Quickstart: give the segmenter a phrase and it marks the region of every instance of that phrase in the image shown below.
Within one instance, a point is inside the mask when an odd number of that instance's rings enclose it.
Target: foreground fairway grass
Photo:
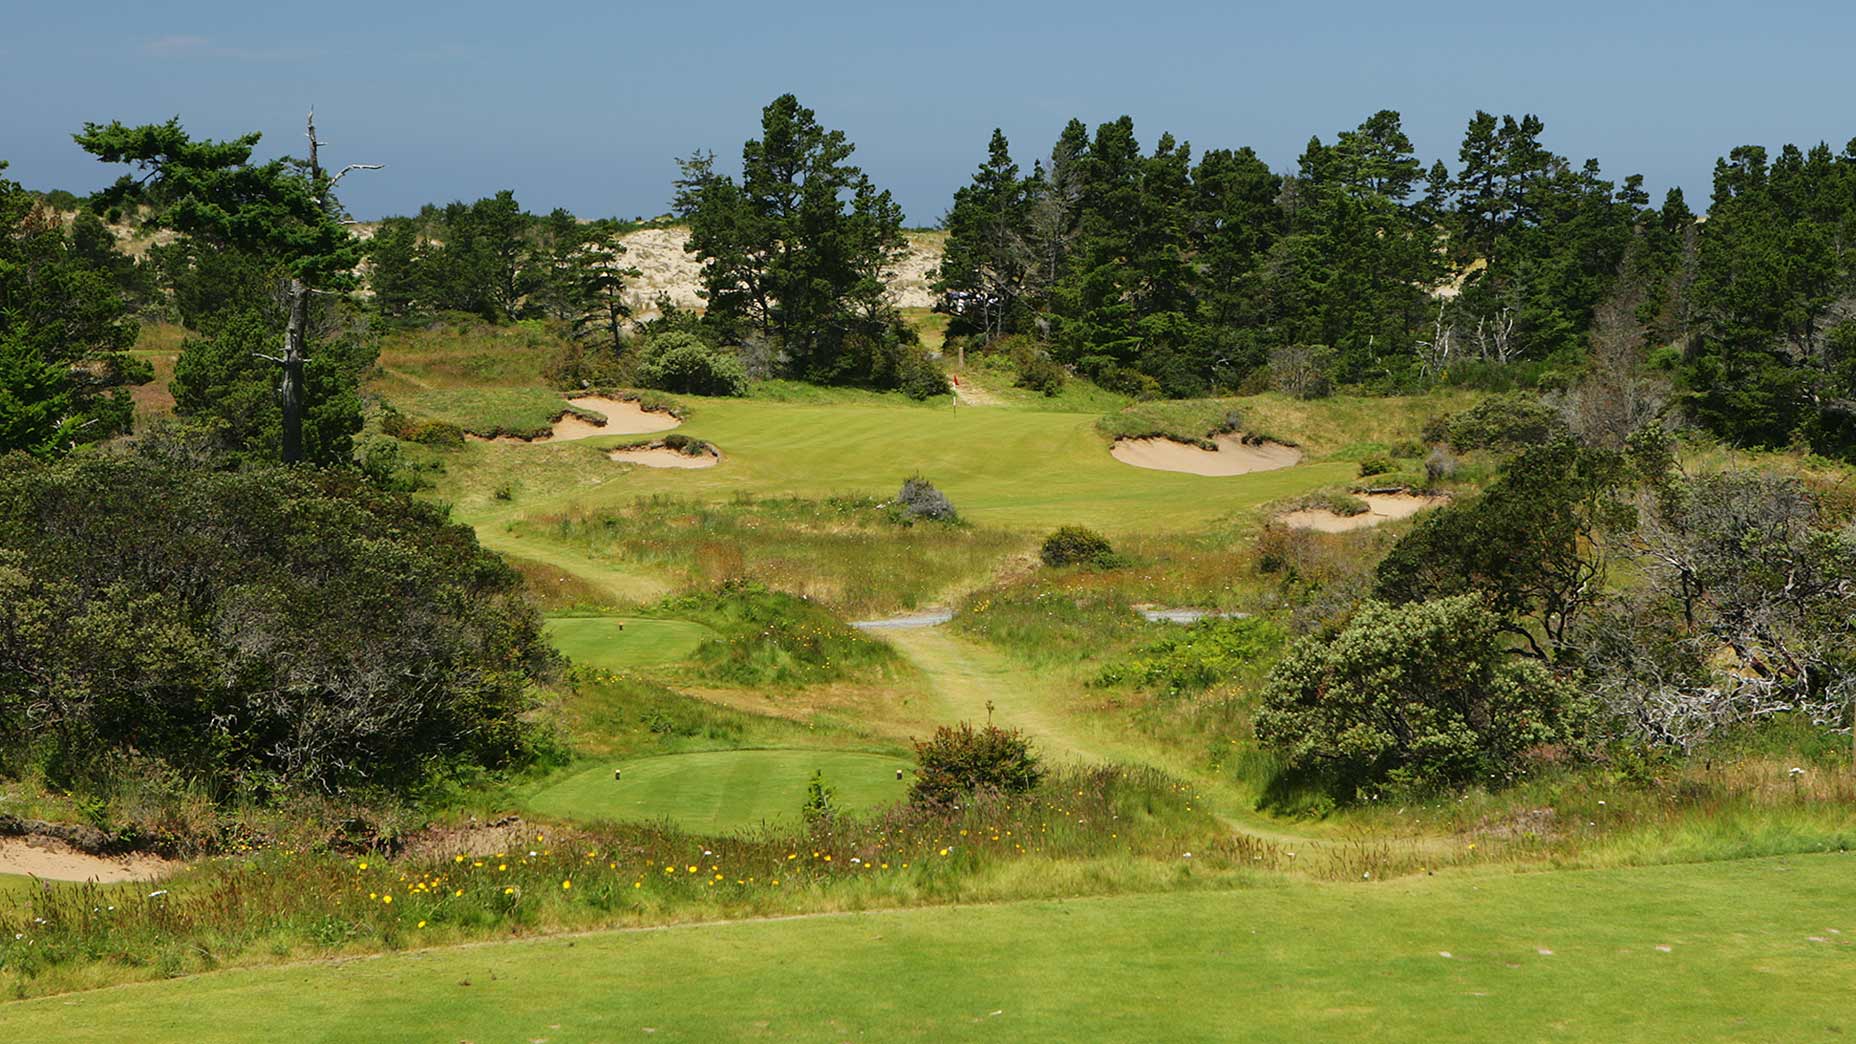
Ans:
[[[903,799],[909,782],[897,778],[898,771],[912,767],[908,760],[874,753],[794,749],[702,752],[599,762],[535,794],[527,803],[535,811],[564,819],[587,821],[657,820],[666,817],[685,829],[699,833],[719,833],[752,828],[764,822],[796,822],[813,772],[820,771],[836,792],[834,803],[848,811],[860,811]],[[623,780],[614,780],[614,769],[624,770]]]
[[[546,632],[555,648],[577,664],[615,672],[682,662],[704,640],[716,634],[712,629],[691,621],[600,616],[586,617],[557,617],[546,621]]]
[[[967,1040],[1818,1040],[1856,1029],[1842,998],[1856,971],[1856,856],[1828,855],[1746,862],[1511,876],[1445,876],[1367,886],[1277,882],[1239,891],[1015,903],[599,934],[419,952],[376,959],[235,971],[0,1006],[0,1019],[18,1039],[121,1039],[204,1042],[279,1039],[406,1041],[438,1039],[587,1041],[780,1039]]]

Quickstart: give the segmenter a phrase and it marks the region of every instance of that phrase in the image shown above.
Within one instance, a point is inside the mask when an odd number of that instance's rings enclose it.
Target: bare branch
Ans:
[[[329,179],[328,184],[331,188],[341,180],[349,173],[360,170],[378,170],[384,168],[384,164],[351,163],[347,165]]]

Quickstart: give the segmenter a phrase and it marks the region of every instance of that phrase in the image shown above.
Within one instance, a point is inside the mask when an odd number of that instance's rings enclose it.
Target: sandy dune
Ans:
[[[1295,448],[1271,442],[1254,445],[1245,444],[1237,434],[1227,434],[1216,438],[1217,450],[1207,450],[1194,445],[1157,437],[1117,440],[1110,452],[1116,460],[1137,467],[1215,477],[1232,476],[1289,467],[1301,461],[1302,453]]]
[[[666,293],[679,308],[702,310],[706,303],[701,296],[701,266],[695,256],[683,250],[689,231],[681,227],[641,229],[622,237],[625,264],[639,270],[640,275],[628,282],[628,292],[634,300],[635,317],[643,320],[655,315],[658,295]],[[900,308],[931,308],[936,298],[929,285],[942,253],[940,236],[909,232],[907,251],[885,275],[890,302]]]
[[[0,837],[0,873],[30,875],[49,880],[111,882],[151,880],[178,868],[179,864],[152,855],[140,854],[107,857],[91,855],[61,841],[45,838]]]
[[[1449,498],[1405,493],[1390,494],[1368,494],[1360,497],[1370,505],[1368,513],[1352,516],[1343,516],[1324,509],[1304,509],[1282,515],[1279,520],[1290,527],[1330,533],[1346,532],[1378,525],[1388,521],[1407,518],[1426,508],[1445,502]]]

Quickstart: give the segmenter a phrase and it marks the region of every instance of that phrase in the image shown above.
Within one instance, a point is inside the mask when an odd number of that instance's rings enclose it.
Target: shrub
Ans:
[[[732,351],[708,344],[692,334],[684,332],[670,332],[653,337],[647,342],[639,360],[636,374],[638,382],[647,387],[680,393],[725,396],[738,396],[746,393],[748,381],[745,368]]]
[[[924,477],[917,475],[904,480],[894,504],[895,512],[906,522],[921,520],[948,522],[958,522],[957,512],[946,496]]]
[[[1451,447],[1459,451],[1483,449],[1510,452],[1551,442],[1565,432],[1565,425],[1557,411],[1533,395],[1516,392],[1486,398],[1468,410],[1450,417],[1442,426]]]
[[[949,379],[940,365],[923,349],[917,345],[903,345],[896,367],[896,386],[909,398],[919,401],[950,393]]]
[[[1473,594],[1394,607],[1369,601],[1339,634],[1311,636],[1298,643],[1270,675],[1254,725],[1259,741],[1285,755],[1290,766],[1325,778],[1344,792],[1386,783],[1424,788],[1512,779],[1528,749],[1561,740],[1572,695],[1542,664],[1513,656],[1502,642],[1502,622]]]
[[[1095,531],[1079,526],[1063,526],[1050,534],[1043,543],[1040,550],[1041,559],[1048,566],[1056,567],[1079,564],[1107,565],[1111,563],[1114,555],[1113,548],[1105,537]]]
[[[1449,451],[1440,446],[1430,452],[1424,463],[1427,482],[1432,485],[1454,478],[1458,469],[1458,461]]]
[[[188,459],[183,446],[153,438],[126,454],[85,454],[51,466],[12,461],[0,471],[0,720],[24,730],[10,739],[45,750],[63,786],[110,778],[126,757],[162,762],[220,797],[270,798],[292,790],[337,792],[359,787],[406,787],[448,764],[502,765],[526,757],[533,686],[555,662],[518,574],[436,507],[377,489],[359,472],[255,465],[229,470],[225,458]],[[7,725],[0,725],[0,762],[9,759]]]
[[[919,770],[909,795],[912,804],[951,809],[977,793],[1020,794],[1036,788],[1044,774],[1027,738],[1017,729],[1005,730],[989,723],[978,730],[965,721],[955,726],[939,726],[931,739],[914,743]]]
[[[1377,455],[1364,457],[1360,462],[1358,468],[1359,477],[1367,477],[1389,473],[1394,470],[1394,463],[1386,457]]]
[[[801,809],[803,818],[807,825],[815,828],[829,823],[836,815],[835,797],[836,789],[827,784],[820,770],[815,770],[808,784],[806,798]]]
[[[1165,637],[1103,667],[1093,682],[1100,687],[1128,684],[1174,696],[1198,692],[1235,677],[1272,657],[1284,642],[1284,632],[1276,625],[1259,617],[1208,618],[1185,628],[1172,628]]]
[[[1047,351],[1034,343],[1027,342],[1017,347],[1012,354],[1012,361],[1017,372],[1015,386],[1035,391],[1047,397],[1055,397],[1062,392],[1065,382],[1065,373],[1063,367],[1050,357]]]

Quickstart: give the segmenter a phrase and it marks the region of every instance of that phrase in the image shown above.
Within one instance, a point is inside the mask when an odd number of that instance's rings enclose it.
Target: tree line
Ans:
[[[1382,111],[1328,141],[1312,138],[1291,171],[1276,172],[1250,148],[1194,150],[1166,133],[1144,151],[1127,116],[1090,129],[1070,120],[1047,155],[1023,168],[1002,132],[993,132],[985,161],[955,196],[944,222],[949,235],[940,278],[953,333],[980,345],[1022,344],[1099,383],[1137,395],[1187,397],[1275,388],[1309,396],[1339,384],[1378,391],[1411,390],[1442,382],[1563,389],[1596,370],[1607,380],[1661,383],[1666,401],[1730,441],[1761,446],[1800,442],[1839,456],[1856,449],[1850,418],[1856,325],[1856,148],[1740,147],[1717,162],[1709,210],[1697,215],[1677,188],[1653,206],[1639,175],[1609,180],[1596,160],[1575,163],[1544,146],[1542,120],[1477,112],[1466,126],[1454,167],[1418,158],[1396,112]]]

